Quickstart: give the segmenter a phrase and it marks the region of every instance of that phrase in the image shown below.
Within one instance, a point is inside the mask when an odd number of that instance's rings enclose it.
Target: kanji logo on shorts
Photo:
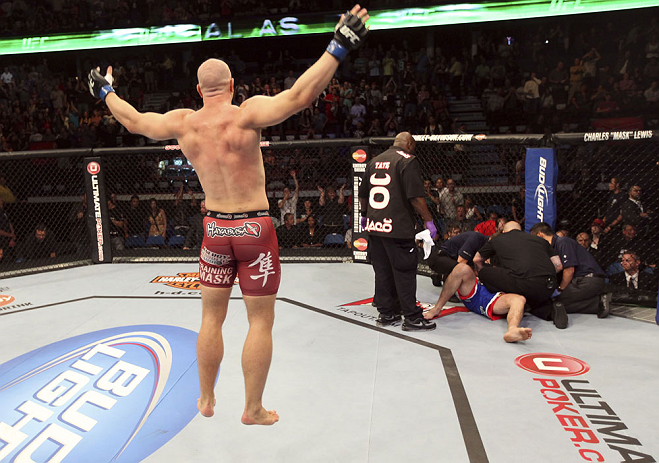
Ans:
[[[259,238],[261,234],[261,225],[255,222],[246,222],[239,226],[233,227],[220,227],[214,222],[209,222],[206,226],[206,236],[210,238],[221,237],[241,237],[245,236]]]
[[[247,267],[253,267],[258,264],[260,275],[251,275],[250,278],[254,280],[261,278],[263,278],[262,287],[265,287],[269,275],[274,275],[275,273],[273,266],[272,260],[272,256],[271,252],[266,253],[268,254],[260,253],[258,258],[251,264]]]
[[[570,376],[576,376],[584,374],[590,370],[590,366],[585,362],[576,358],[561,354],[545,353],[532,353],[523,355],[517,358],[515,362],[519,367],[532,373],[563,377]]]
[[[87,166],[87,170],[90,175],[97,175],[100,171],[100,167],[99,163],[92,161],[93,162],[89,162]]]

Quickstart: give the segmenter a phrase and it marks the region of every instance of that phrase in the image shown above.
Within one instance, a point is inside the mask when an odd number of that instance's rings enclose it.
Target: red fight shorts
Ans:
[[[243,295],[252,296],[263,296],[276,294],[280,283],[281,273],[276,233],[271,219],[267,211],[240,213],[221,213],[208,211],[203,221],[204,233],[200,254],[199,275],[201,285],[216,288],[228,288],[233,286],[235,278],[239,274],[239,282]]]

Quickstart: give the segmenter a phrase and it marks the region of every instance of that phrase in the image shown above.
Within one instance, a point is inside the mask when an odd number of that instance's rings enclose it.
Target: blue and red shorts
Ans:
[[[208,211],[203,221],[204,233],[200,254],[199,275],[201,285],[216,288],[228,288],[233,286],[236,276],[239,275],[239,282],[243,295],[252,296],[262,296],[276,294],[279,287],[281,275],[277,236],[268,211],[258,211],[242,213],[224,213]]]
[[[497,320],[505,317],[493,314],[493,308],[496,302],[504,293],[500,292],[493,294],[483,285],[476,279],[474,286],[468,295],[463,295],[458,290],[458,295],[468,310],[477,314],[485,316],[493,320]]]

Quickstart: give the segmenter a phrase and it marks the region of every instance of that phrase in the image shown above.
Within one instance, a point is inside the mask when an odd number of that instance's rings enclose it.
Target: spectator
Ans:
[[[457,216],[457,205],[464,205],[464,198],[462,194],[456,190],[455,180],[451,178],[447,180],[446,187],[439,195],[440,211],[446,219],[455,219]]]
[[[525,216],[525,211],[526,191],[525,187],[521,187],[517,195],[513,198],[511,207],[512,207],[513,220],[517,221],[524,228]]]
[[[570,67],[570,87],[568,93],[568,101],[571,101],[574,94],[578,91],[581,86],[583,79],[584,73],[585,71],[581,59],[575,57],[574,65]]]
[[[479,222],[483,220],[483,217],[479,209],[479,206],[474,205],[472,197],[467,196],[469,197],[465,197],[466,218]]]
[[[0,79],[3,83],[8,85],[13,84],[13,74],[10,72],[8,67],[4,67],[4,72],[0,75]]]
[[[610,284],[614,286],[627,288],[633,291],[639,290],[652,291],[656,291],[657,287],[657,282],[655,276],[650,273],[640,271],[641,264],[641,260],[635,251],[630,250],[622,254],[621,265],[623,272],[613,275],[609,278]]]
[[[592,241],[589,234],[585,232],[582,232],[577,235],[576,239],[577,243],[592,254],[590,244],[591,246]]]
[[[466,218],[466,210],[464,204],[459,204],[461,205],[456,206],[456,215],[455,219],[450,222],[450,226],[455,227],[459,227],[461,233],[474,230],[475,224],[473,220]]]
[[[117,206],[116,202],[111,199],[108,202],[108,214],[110,221],[109,231],[111,244],[113,250],[124,250],[125,220],[123,215]]]
[[[623,271],[620,262],[623,254],[628,250],[643,249],[645,245],[639,236],[638,238],[636,228],[631,224],[624,224],[620,235],[608,235],[602,250],[602,259],[607,267],[607,275],[611,275]]]
[[[612,177],[608,185],[609,195],[606,206],[605,214],[603,220],[603,224],[607,224],[603,231],[607,234],[619,224],[622,222],[623,218],[621,212],[622,204],[626,199],[627,195],[622,191],[621,184],[618,177]]]
[[[285,248],[296,248],[300,246],[300,235],[299,230],[294,223],[294,217],[292,213],[286,213],[283,220],[283,224],[276,229],[277,237],[280,249]]]
[[[173,213],[171,219],[175,234],[178,235],[186,235],[190,225],[189,221],[193,213],[192,205],[183,199],[184,193],[184,188],[182,184],[175,195],[175,199]],[[187,194],[193,199],[195,199],[193,193],[189,188]]]
[[[641,187],[638,185],[632,185],[629,189],[629,196],[627,200],[622,202],[621,207],[621,213],[623,222],[634,226],[638,232],[640,227],[644,227],[648,222],[652,213],[652,211],[644,207],[641,202]]]
[[[600,247],[601,241],[604,235],[602,228],[604,224],[601,219],[595,219],[592,223],[590,228],[591,232],[590,237],[590,246],[589,250],[601,267],[606,264],[602,261],[602,248]]]
[[[17,250],[17,256],[19,259],[38,259],[55,258],[58,253],[58,246],[45,224],[40,223],[36,226],[34,234],[22,241]]]
[[[583,80],[588,87],[592,87],[596,77],[597,73],[597,62],[602,58],[598,52],[595,48],[593,48],[582,57],[583,70],[584,70],[583,76]]]
[[[125,235],[130,236],[143,236],[146,230],[146,221],[145,219],[146,213],[143,209],[138,196],[134,194],[131,198],[129,206],[125,213]]]
[[[346,212],[345,201],[344,191],[347,184],[342,184],[337,198],[336,189],[332,187],[327,189],[327,195],[324,189],[319,186],[318,188],[320,192],[319,204],[321,208],[320,211],[322,214],[322,223],[327,233],[339,233],[343,234],[344,230],[343,214]]]
[[[537,78],[536,74],[534,71],[526,82],[523,89],[526,101],[525,107],[525,111],[532,114],[536,114],[539,109],[540,96],[539,87],[541,80]]]
[[[15,247],[17,238],[12,224],[4,208],[4,201],[0,196],[0,249],[4,249],[5,256],[12,254],[12,251]]]
[[[305,223],[309,216],[310,216],[314,215],[314,211],[312,207],[312,202],[308,199],[304,201],[303,206],[303,210],[300,216],[297,220],[297,224],[300,224]]]
[[[164,240],[166,239],[167,225],[167,218],[164,210],[160,208],[155,198],[151,198],[149,203],[150,205],[150,209],[147,215],[147,219],[149,226],[148,236],[161,236]]]
[[[366,109],[362,102],[360,98],[356,98],[354,103],[350,109],[350,115],[352,118],[352,123],[355,127],[359,121],[363,123],[366,115]]]
[[[606,93],[605,100],[600,102],[597,106],[596,111],[597,114],[603,114],[610,113],[620,110],[616,101],[612,99],[611,93]]]
[[[205,200],[200,201],[200,211],[191,217],[191,225],[187,232],[183,247],[184,250],[195,249],[200,249],[204,234],[204,228],[203,224],[204,218],[208,212],[205,205]]]
[[[4,174],[0,174],[0,199],[2,199],[5,204],[12,204],[16,202],[16,198],[8,186],[7,187],[6,178]]]
[[[652,104],[659,102],[659,85],[657,81],[656,80],[651,83],[651,85],[644,93],[645,100],[649,103]]]
[[[490,212],[487,220],[482,222],[475,226],[475,230],[485,236],[489,236],[493,235],[497,232],[498,228],[498,220],[499,218],[497,212]]]
[[[297,79],[294,74],[293,70],[289,70],[288,76],[284,79],[284,89],[287,90],[291,88]]]
[[[301,247],[322,247],[325,235],[323,227],[318,226],[314,215],[308,216],[305,224],[301,225],[300,234]]]
[[[69,212],[68,221],[70,232],[69,236],[76,249],[76,254],[81,254],[89,245],[89,233],[87,225],[87,198],[86,193],[83,193],[82,199],[74,204]]]
[[[294,222],[295,222],[297,209],[297,203],[299,195],[299,184],[297,178],[296,173],[293,169],[290,174],[293,179],[295,186],[295,192],[291,197],[291,191],[289,187],[285,187],[283,191],[283,198],[278,201],[278,206],[280,210],[280,214],[282,223],[284,223],[284,216],[289,213],[293,215]]]

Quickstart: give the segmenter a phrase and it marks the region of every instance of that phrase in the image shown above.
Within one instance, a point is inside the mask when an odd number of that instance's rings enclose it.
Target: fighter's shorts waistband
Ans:
[[[234,220],[250,218],[267,217],[269,216],[269,212],[267,210],[246,212],[234,213],[228,213],[212,211],[208,210],[205,217],[208,217],[226,220]]]

